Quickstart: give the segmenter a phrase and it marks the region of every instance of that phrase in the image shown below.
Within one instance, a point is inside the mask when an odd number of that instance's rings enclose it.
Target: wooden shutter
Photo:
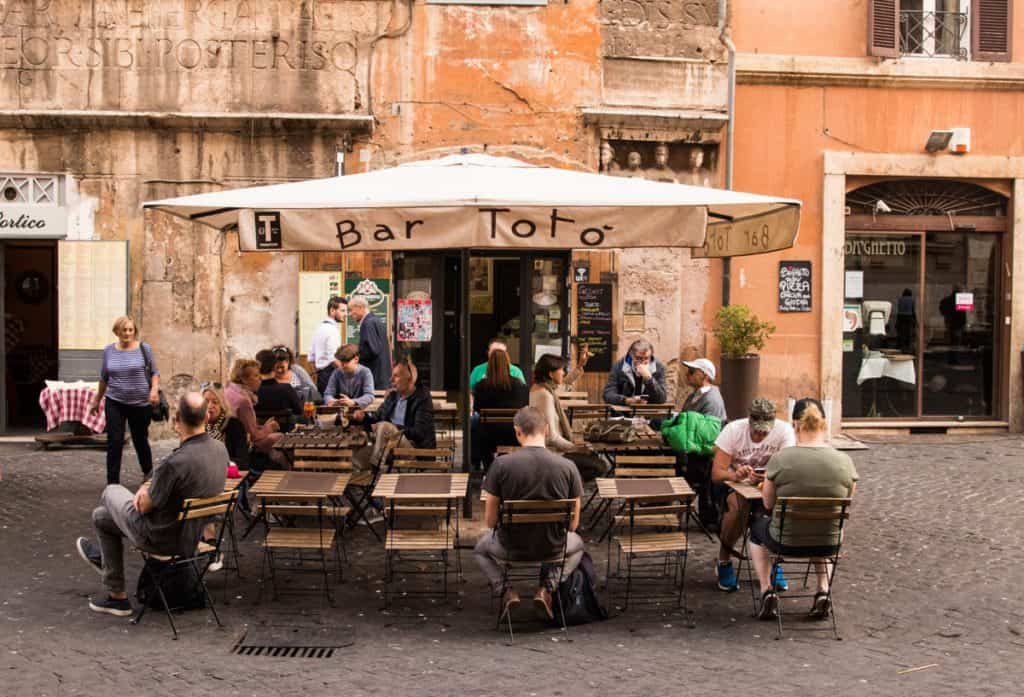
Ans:
[[[981,61],[1009,62],[1011,58],[1012,0],[972,0],[970,11],[970,18],[972,39],[971,59]]]
[[[869,0],[868,7],[868,54],[874,56],[895,58],[899,56],[900,51],[899,40],[900,13],[900,0]]]

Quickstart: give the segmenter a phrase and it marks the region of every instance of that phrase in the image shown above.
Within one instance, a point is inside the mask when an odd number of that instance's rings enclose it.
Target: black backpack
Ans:
[[[149,558],[146,562],[146,568],[140,574],[137,586],[136,597],[141,604],[154,609],[164,609],[159,593],[153,579],[160,578],[162,588],[170,610],[188,610],[205,608],[206,600],[198,576],[191,564],[178,565],[171,570],[167,569],[168,563]]]
[[[584,552],[580,564],[558,587],[554,600],[561,610],[556,607],[554,624],[561,627],[561,617],[563,612],[566,625],[578,625],[608,619],[608,612],[601,604],[594,589],[596,578],[596,570],[590,555]]]

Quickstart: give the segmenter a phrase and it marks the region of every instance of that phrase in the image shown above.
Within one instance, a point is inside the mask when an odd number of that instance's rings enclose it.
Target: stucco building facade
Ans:
[[[761,386],[772,395],[818,393],[833,399],[835,422],[859,427],[1022,428],[1022,382],[1024,233],[1017,210],[1024,143],[1014,125],[1024,105],[1024,16],[1019,3],[982,0],[829,3],[827,12],[802,12],[797,4],[757,0],[735,4],[731,27],[737,48],[735,187],[746,191],[780,190],[804,202],[799,244],[776,257],[811,261],[814,301],[810,313],[774,313],[778,258],[754,257],[732,261],[732,298],[774,318],[779,330],[764,351]],[[933,131],[969,128],[969,144],[954,153],[963,136],[930,152],[925,148]]]
[[[5,383],[10,424],[38,421],[31,402],[45,378],[95,376],[97,349],[110,340],[109,322],[123,310],[137,316],[144,337],[155,346],[166,384],[180,387],[195,379],[223,378],[234,359],[278,342],[305,352],[302,311],[304,274],[336,274],[342,285],[369,278],[394,287],[423,288],[426,260],[381,254],[240,254],[236,238],[141,209],[144,201],[219,189],[353,173],[468,149],[564,167],[601,170],[601,143],[616,151],[604,166],[624,175],[668,176],[703,185],[718,185],[727,107],[726,52],[718,0],[665,3],[647,2],[518,3],[505,5],[359,0],[280,0],[276,2],[17,0],[0,5],[0,163],[8,216],[26,209],[47,219],[45,231],[5,235]],[[640,310],[627,329],[616,319],[609,343],[611,357],[636,336],[649,336],[667,363],[687,347],[704,348],[706,311],[715,296],[713,263],[668,249],[487,260],[493,282],[517,262],[524,283],[566,286],[553,310],[544,304],[546,331],[527,336],[533,308],[499,325],[474,317],[475,342],[500,332],[525,352],[558,345],[567,352],[575,334],[573,272],[610,284],[616,318],[627,300]],[[451,345],[416,354],[435,366],[434,386],[454,385],[454,370],[438,357]],[[585,387],[596,393],[603,376],[596,370]]]

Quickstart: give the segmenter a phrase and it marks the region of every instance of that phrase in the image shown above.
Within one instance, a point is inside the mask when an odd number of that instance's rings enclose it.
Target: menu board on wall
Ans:
[[[63,350],[100,350],[113,341],[112,327],[115,319],[126,314],[128,305],[128,258],[127,241],[60,241],[58,245],[58,287],[59,305],[62,309],[59,326],[59,348]]]
[[[779,265],[779,279],[778,283],[779,295],[779,312],[812,312],[811,261],[782,261]]]
[[[603,283],[589,284],[577,284],[577,333],[580,344],[587,344],[592,356],[586,367],[589,371],[600,372],[610,371],[612,364],[612,284]]]

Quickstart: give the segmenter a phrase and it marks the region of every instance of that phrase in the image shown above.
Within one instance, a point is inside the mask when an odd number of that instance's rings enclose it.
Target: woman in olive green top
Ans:
[[[824,410],[818,399],[804,398],[797,402],[793,411],[793,422],[797,442],[796,446],[780,450],[768,461],[762,495],[765,508],[769,514],[777,499],[783,497],[814,497],[845,498],[853,496],[858,475],[850,457],[828,445]],[[814,535],[820,548],[821,534],[816,521],[786,521],[784,533],[785,539],[781,540],[777,521],[767,516],[754,521],[751,527],[750,555],[761,586],[762,600],[759,618],[770,619],[776,615],[778,599],[771,587],[773,553],[799,553],[801,536]],[[829,575],[827,562],[816,563],[817,589],[810,615],[821,620],[830,612],[828,592]],[[831,545],[839,542],[838,529],[831,539]],[[816,528],[813,532],[805,528],[808,524]]]

